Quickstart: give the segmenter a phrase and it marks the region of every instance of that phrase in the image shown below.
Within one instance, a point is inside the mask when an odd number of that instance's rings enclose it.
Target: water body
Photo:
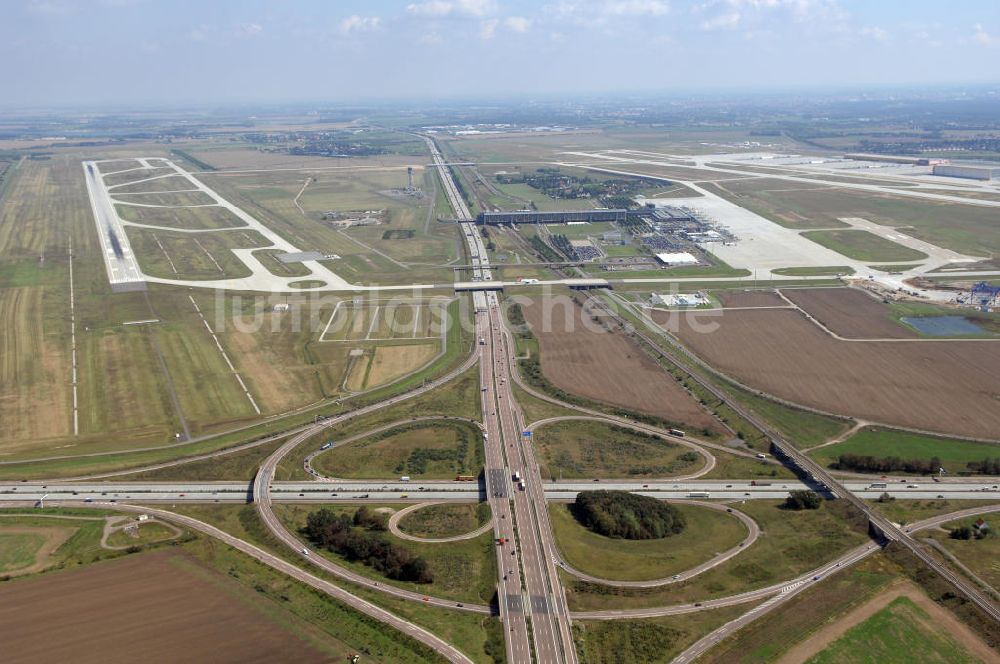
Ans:
[[[924,335],[938,337],[975,335],[984,333],[983,328],[961,316],[922,316],[920,317],[906,317],[900,318],[903,322],[911,326]]]

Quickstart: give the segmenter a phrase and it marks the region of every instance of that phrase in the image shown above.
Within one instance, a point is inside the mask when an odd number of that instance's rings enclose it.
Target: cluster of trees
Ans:
[[[623,491],[580,491],[575,502],[575,513],[580,522],[591,530],[607,537],[636,540],[664,538],[682,532],[686,525],[685,517],[673,506],[653,498]]]
[[[559,234],[552,235],[552,243],[554,247],[570,260],[576,260],[577,258],[576,252],[569,239],[565,235]]]
[[[530,239],[531,246],[537,253],[541,255],[544,260],[550,262],[560,262],[563,260],[555,250],[554,250],[537,235],[533,235]]]
[[[941,458],[935,457],[927,460],[917,459],[904,459],[894,456],[884,457],[850,454],[841,454],[835,463],[830,466],[835,469],[878,474],[894,472],[902,472],[916,474],[930,474],[937,473],[942,466]]]
[[[337,514],[325,508],[309,514],[303,532],[306,537],[316,545],[333,551],[352,561],[358,561],[377,570],[392,579],[417,583],[433,583],[433,575],[424,558],[415,555],[406,549],[386,540],[380,533],[386,529],[386,517],[362,506],[352,517],[345,513]]]
[[[822,503],[822,497],[814,491],[808,490],[796,490],[791,491],[784,504],[784,508],[798,511],[806,509],[814,510],[819,508]]]
[[[971,472],[975,474],[989,475],[993,476],[1000,475],[1000,457],[994,458],[986,458],[981,461],[971,462],[967,463],[967,469]]]
[[[984,539],[987,535],[988,530],[975,528],[967,525],[963,525],[952,529],[949,533],[949,537],[953,539],[963,540],[980,539]]]

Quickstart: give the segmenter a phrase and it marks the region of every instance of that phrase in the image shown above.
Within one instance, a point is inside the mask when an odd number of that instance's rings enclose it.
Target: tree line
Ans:
[[[841,454],[830,467],[834,469],[868,473],[883,474],[893,472],[901,472],[913,474],[931,474],[939,472],[942,465],[941,459],[935,456],[929,459],[904,459],[895,456],[881,457],[851,454]]]

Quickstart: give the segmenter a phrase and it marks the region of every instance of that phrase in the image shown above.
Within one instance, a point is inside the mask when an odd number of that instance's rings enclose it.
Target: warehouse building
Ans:
[[[933,166],[933,175],[962,178],[987,181],[995,179],[1000,179],[1000,164],[966,162],[961,164],[952,163],[950,164],[941,164]]]

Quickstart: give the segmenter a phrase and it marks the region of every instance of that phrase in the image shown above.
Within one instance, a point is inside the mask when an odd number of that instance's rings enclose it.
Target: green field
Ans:
[[[426,506],[414,511],[403,517],[399,523],[400,530],[411,535],[424,538],[448,538],[469,533],[486,523],[491,517],[490,505],[486,502],[477,504],[439,504]]]
[[[777,661],[791,648],[811,635],[818,629],[831,623],[854,608],[862,605],[898,576],[899,570],[884,556],[876,555],[836,574],[827,577],[769,613],[726,638],[704,656],[701,661],[717,664],[766,664]]]
[[[934,539],[974,573],[994,589],[1000,588],[1000,538],[997,534],[999,521],[998,514],[994,513],[983,513],[982,518],[993,528],[992,532],[982,539],[963,540],[950,538],[948,532],[953,529],[962,526],[972,526],[978,517],[969,517],[941,525],[941,529],[928,530],[922,536]]]
[[[136,532],[137,536],[133,537],[122,530],[115,531],[107,538],[107,545],[114,547],[124,547],[151,544],[173,539],[178,536],[174,529],[156,522],[147,522],[139,525]]]
[[[623,662],[641,662],[645,664],[667,664],[684,649],[715,628],[737,617],[749,609],[753,604],[748,604],[681,615],[642,620],[592,621],[574,620],[573,627],[579,660],[587,664],[617,664]]]
[[[925,259],[927,255],[876,235],[866,230],[848,229],[846,230],[820,230],[803,232],[803,236],[827,248],[853,259],[868,262],[880,262],[911,261]]]
[[[881,664],[911,664],[916,654],[920,662],[947,664],[972,664],[980,662],[979,658],[973,657],[945,627],[937,624],[929,614],[907,597],[899,597],[859,625],[853,627],[822,652],[806,661],[810,664],[836,664],[854,662],[877,662]]]
[[[746,536],[746,527],[734,517],[721,512],[691,505],[677,504],[677,508],[686,519],[687,527],[679,534],[657,540],[636,540],[614,539],[593,533],[574,518],[571,506],[564,504],[550,504],[549,511],[557,545],[567,563],[582,572],[601,578],[620,580],[644,580],[664,578],[691,568],[736,545]]]
[[[19,570],[34,564],[36,554],[46,540],[43,534],[31,532],[11,532],[4,528],[4,524],[0,522],[0,574]]]
[[[431,594],[461,602],[488,603],[494,594],[496,581],[495,545],[492,532],[487,532],[477,538],[446,543],[420,543],[400,539],[388,533],[382,535],[388,540],[425,559],[435,581],[428,584],[418,584],[390,579],[374,569],[359,562],[350,561],[336,553],[319,549],[316,552],[365,576],[419,593]],[[334,504],[321,506],[283,505],[276,506],[275,512],[291,532],[296,532],[305,525],[307,514],[322,507],[337,513],[353,514],[357,509],[357,505]],[[395,510],[403,506],[397,505],[370,504],[372,510]]]
[[[312,464],[316,470],[333,477],[353,479],[384,479],[388,477],[406,475],[415,479],[452,479],[457,475],[478,475],[483,463],[482,438],[477,428],[461,422],[431,422],[408,425],[330,449],[314,458]]]
[[[849,275],[854,274],[854,269],[848,266],[822,266],[820,267],[796,267],[778,268],[771,271],[775,274],[790,276],[826,276]]]
[[[571,610],[594,610],[659,606],[689,601],[696,601],[750,590],[795,577],[818,566],[866,540],[866,535],[853,529],[843,518],[840,507],[834,503],[826,503],[818,510],[792,512],[781,509],[779,501],[752,500],[734,506],[755,520],[761,529],[761,535],[756,542],[734,558],[685,582],[653,589],[619,589],[585,583],[567,575],[562,576]]]
[[[634,477],[664,477],[691,473],[704,466],[704,457],[689,448],[652,435],[601,422],[580,420],[557,422],[545,425],[534,432],[533,441],[539,456],[540,468],[543,478],[564,479]]]
[[[995,445],[927,436],[906,432],[873,428],[864,428],[843,442],[813,450],[810,454],[815,460],[828,466],[842,454],[852,454],[885,457],[895,456],[904,459],[929,459],[936,456],[941,459],[946,470],[953,474],[964,471],[967,463],[1000,456],[1000,445]]]

